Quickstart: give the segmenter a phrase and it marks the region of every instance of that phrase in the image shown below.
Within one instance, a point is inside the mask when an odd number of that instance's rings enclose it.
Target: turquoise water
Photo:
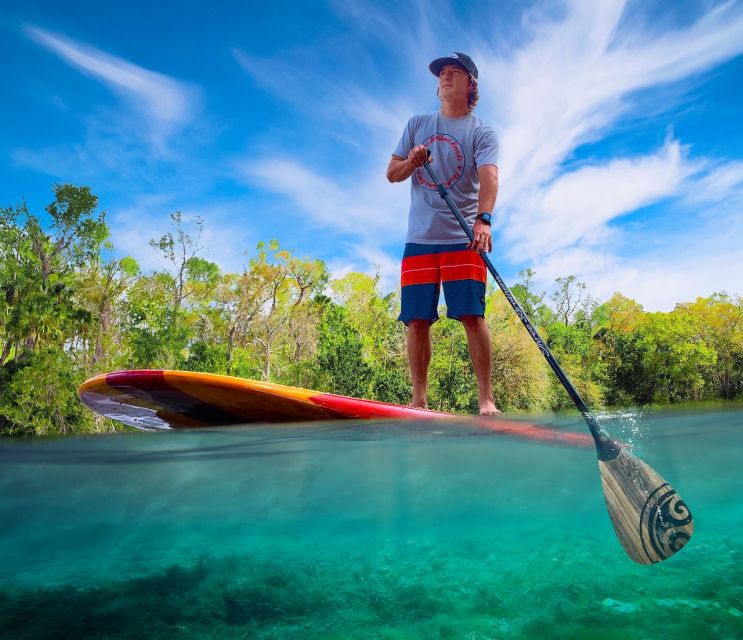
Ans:
[[[551,446],[478,431],[471,423],[444,425],[375,422],[274,427],[238,427],[215,430],[46,440],[0,442],[0,638],[216,638],[331,639],[662,638],[743,638],[743,511],[740,454],[743,443],[743,407],[714,409],[622,414],[603,421],[608,429],[672,484],[692,509],[697,530],[687,548],[659,565],[641,567],[629,560],[617,542],[604,506],[594,450]],[[547,418],[555,427],[584,432],[582,420],[571,417]]]

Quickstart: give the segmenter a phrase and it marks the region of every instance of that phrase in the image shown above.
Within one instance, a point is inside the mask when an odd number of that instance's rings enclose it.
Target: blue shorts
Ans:
[[[406,243],[401,268],[401,312],[398,319],[407,325],[412,320],[428,320],[434,323],[438,318],[438,305],[440,289],[442,285],[447,308],[447,317],[457,319],[468,315],[485,316],[486,268],[478,252],[467,249],[467,243],[437,245]]]

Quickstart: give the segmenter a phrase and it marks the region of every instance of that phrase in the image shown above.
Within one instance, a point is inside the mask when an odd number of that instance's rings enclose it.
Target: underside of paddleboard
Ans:
[[[453,414],[337,395],[288,386],[221,375],[183,371],[159,370],[129,370],[95,376],[82,384],[78,390],[79,398],[96,413],[130,426],[148,430],[214,427],[250,423],[288,423],[345,419],[450,420],[464,417]],[[589,435],[568,432],[495,417],[471,418],[483,430],[503,433],[519,437],[580,447],[593,447],[593,441]]]

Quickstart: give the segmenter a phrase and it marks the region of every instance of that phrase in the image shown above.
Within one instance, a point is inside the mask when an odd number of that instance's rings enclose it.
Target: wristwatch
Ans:
[[[476,216],[476,220],[480,220],[487,225],[490,226],[492,217],[491,213],[487,212],[484,212],[480,213]]]

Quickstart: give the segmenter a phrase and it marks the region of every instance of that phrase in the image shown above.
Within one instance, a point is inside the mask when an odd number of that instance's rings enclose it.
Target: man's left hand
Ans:
[[[468,244],[468,248],[473,251],[489,253],[492,249],[492,242],[491,227],[480,220],[476,220],[472,229],[474,237],[474,240]]]

